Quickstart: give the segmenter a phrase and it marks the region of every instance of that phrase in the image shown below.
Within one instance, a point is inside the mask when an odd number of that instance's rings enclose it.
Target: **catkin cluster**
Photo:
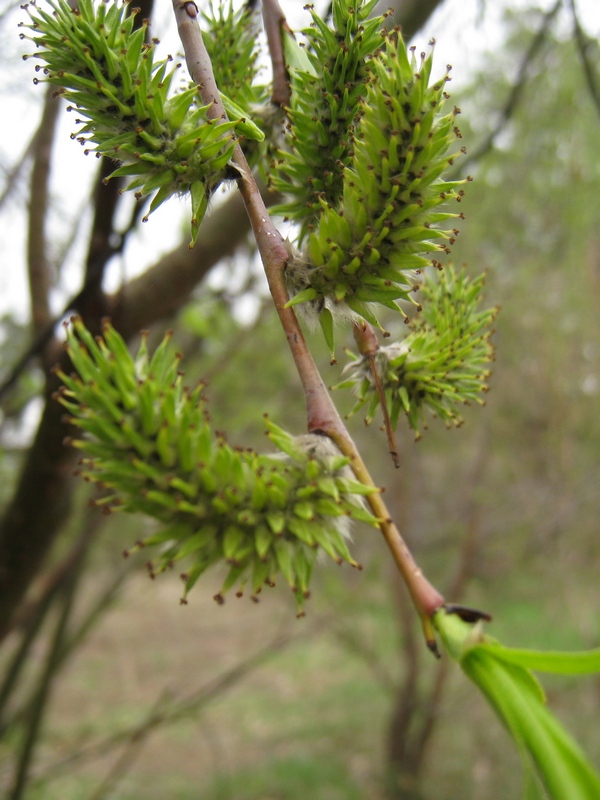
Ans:
[[[383,33],[382,18],[366,20],[374,3],[351,5],[343,0],[334,0],[332,30],[313,12],[313,28],[306,32],[309,70],[292,70],[292,96],[288,142],[273,165],[273,185],[287,196],[279,210],[301,224],[300,249],[290,260],[285,274],[293,304],[309,304],[317,314],[329,345],[333,348],[333,317],[337,313],[355,314],[374,325],[379,325],[370,303],[400,310],[397,300],[409,300],[419,281],[417,275],[423,267],[438,264],[437,254],[447,253],[456,236],[455,220],[462,215],[439,208],[451,200],[461,200],[463,181],[445,181],[442,175],[457,155],[449,150],[460,135],[455,120],[458,108],[446,111],[448,74],[430,84],[432,54],[409,54],[398,32]],[[452,228],[442,227],[452,220]]]

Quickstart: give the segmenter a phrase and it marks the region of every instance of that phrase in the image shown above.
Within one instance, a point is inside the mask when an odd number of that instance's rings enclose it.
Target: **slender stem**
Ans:
[[[272,297],[289,345],[306,396],[308,424],[308,431],[322,433],[330,437],[347,457],[358,480],[369,487],[375,485],[354,443],[329,395],[310,352],[293,309],[285,307],[289,299],[283,275],[288,258],[288,251],[281,235],[272,222],[259,190],[239,144],[234,151],[233,162],[238,172],[238,187],[243,198],[264,267]],[[425,578],[392,520],[380,493],[376,491],[367,497],[371,509],[380,521],[382,533],[407,586],[422,623],[428,647],[437,655],[437,647],[431,618],[434,612],[444,604],[444,598]],[[212,104],[208,114],[214,119],[226,119],[226,113],[220,98],[209,56],[205,47],[197,20],[197,8],[191,0],[173,0],[174,12],[190,75],[199,86],[203,103]]]
[[[355,323],[353,330],[354,336],[361,355],[367,358],[380,403],[390,454],[395,467],[400,468],[400,462],[395,433],[389,415],[384,389],[380,375],[376,357],[379,349],[379,343],[373,327],[367,322]]]
[[[367,497],[371,510],[380,520],[380,528],[397,566],[406,584],[416,609],[420,617],[427,645],[438,656],[435,635],[431,619],[435,611],[444,605],[444,599],[440,592],[429,582],[415,561],[408,547],[393,521],[380,493],[376,492]],[[374,486],[374,482],[353,443],[347,434],[347,440],[340,440],[332,436],[343,453],[350,457],[353,470],[358,480],[366,485]]]

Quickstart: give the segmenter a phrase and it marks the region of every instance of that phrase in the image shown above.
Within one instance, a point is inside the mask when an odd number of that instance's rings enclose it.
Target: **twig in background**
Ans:
[[[587,36],[581,26],[576,9],[575,0],[569,0],[573,20],[574,34],[575,40],[581,61],[590,96],[595,107],[600,116],[600,87],[598,84],[598,78],[591,60],[589,56],[589,51],[592,46],[598,43]]]
[[[48,326],[51,316],[49,297],[52,281],[46,229],[48,222],[48,213],[50,202],[50,177],[52,150],[61,105],[54,97],[54,90],[50,86],[46,93],[43,111],[38,133],[35,138],[32,169],[30,177],[27,252],[29,287],[33,332],[37,335]]]
[[[81,571],[81,561],[77,567],[68,573],[67,579],[62,588],[62,607],[53,637],[50,643],[45,665],[32,699],[27,716],[27,725],[17,758],[13,785],[8,794],[8,800],[21,800],[28,787],[30,775],[30,770],[35,749],[39,741],[44,713],[47,707],[50,693],[60,660],[60,656],[74,604],[74,599]]]
[[[170,701],[170,706],[160,709],[158,700],[152,704],[151,709],[158,709],[146,714],[142,722],[112,734],[97,742],[85,746],[63,758],[40,769],[33,778],[32,785],[46,780],[55,774],[71,768],[73,764],[84,759],[101,757],[122,745],[128,746],[131,741],[142,742],[159,727],[174,723],[183,718],[195,716],[209,704],[280,652],[295,643],[304,640],[309,634],[307,630],[305,633],[292,635],[281,634],[246,660],[209,681],[205,685],[182,697],[173,697]],[[167,696],[167,690],[162,689],[158,698]],[[309,635],[315,635],[313,629]]]
[[[288,73],[283,53],[282,36],[284,31],[291,32],[278,0],[263,0],[262,4],[264,25],[267,38],[273,73],[273,88],[271,98],[272,103],[281,107],[288,107],[291,96]]]
[[[419,646],[414,633],[414,622],[404,603],[399,603],[399,610],[403,641],[402,653],[406,671],[402,685],[397,690],[397,696],[388,737],[389,781],[391,798],[404,798],[405,783],[409,782],[418,797],[417,786],[439,716],[440,706],[450,672],[450,662],[446,658],[438,664],[431,684],[427,689],[419,688],[419,677],[422,671]],[[477,450],[464,481],[458,517],[467,521],[455,573],[448,588],[447,595],[459,602],[463,597],[470,581],[474,575],[475,562],[481,538],[481,505],[476,496],[476,491],[484,477],[488,439],[487,428],[478,441]],[[397,777],[402,774],[402,788],[398,795]]]
[[[468,166],[482,158],[493,146],[497,137],[506,126],[516,109],[526,85],[529,68],[540,50],[548,34],[551,25],[562,5],[563,0],[556,0],[555,4],[544,14],[541,25],[532,40],[522,60],[514,83],[504,105],[499,112],[496,125],[478,146],[468,153],[459,163],[456,169],[456,174],[464,174]]]

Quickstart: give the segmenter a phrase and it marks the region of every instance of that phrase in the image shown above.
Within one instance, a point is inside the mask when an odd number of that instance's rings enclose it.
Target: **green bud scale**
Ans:
[[[280,453],[263,454],[231,447],[220,434],[212,432],[200,385],[191,390],[185,387],[179,367],[180,356],[170,355],[169,334],[150,358],[144,335],[136,358],[131,357],[123,340],[107,321],[101,337],[93,338],[80,319],[74,318],[67,334],[67,350],[77,374],[58,373],[64,383],[57,397],[70,414],[69,421],[81,434],[66,441],[83,453],[78,472],[88,481],[98,484],[103,494],[97,502],[106,511],[142,512],[161,522],[163,527],[134,546],[133,550],[153,545],[159,552],[148,565],[152,576],[183,560],[186,565],[184,598],[199,576],[212,564],[226,563],[230,570],[216,599],[221,603],[226,590],[236,585],[240,593],[247,582],[254,596],[281,573],[296,594],[300,614],[304,598],[308,597],[311,570],[319,548],[340,564],[342,560],[359,567],[348,551],[347,542],[350,519],[359,519],[376,526],[377,520],[363,507],[362,496],[372,490],[353,480],[347,461],[329,438],[315,434],[293,437],[266,419],[267,434]]]
[[[459,426],[463,421],[459,408],[472,402],[483,404],[481,394],[488,390],[489,364],[493,359],[493,348],[490,341],[492,323],[498,311],[497,307],[479,310],[484,275],[469,279],[464,269],[458,270],[449,265],[439,272],[439,280],[429,279],[422,286],[423,310],[410,321],[411,332],[403,341],[379,348],[375,358],[391,423],[395,429],[401,410],[407,415],[409,423],[419,437],[419,426],[426,423],[426,410],[442,419],[449,426]],[[344,368],[349,377],[334,388],[353,387],[359,396],[352,413],[367,405],[367,423],[371,422],[380,400],[368,358],[352,355],[354,360]]]
[[[170,67],[171,57],[161,61],[154,60],[157,40],[147,41],[148,20],[135,27],[136,9],[130,9],[129,3],[108,3],[80,0],[77,9],[72,9],[66,0],[47,0],[50,12],[32,3],[24,7],[31,18],[30,24],[21,23],[31,31],[21,37],[31,39],[40,50],[33,55],[45,63],[35,68],[44,76],[34,82],[47,82],[59,87],[57,94],[63,95],[82,118],[75,121],[82,126],[78,134],[71,135],[90,151],[122,163],[110,176],[130,178],[127,189],[135,191],[138,198],[154,193],[149,214],[174,194],[190,193],[192,200],[192,245],[195,240],[211,194],[226,175],[236,141],[236,131],[246,120],[217,121],[208,117],[208,106],[198,105],[198,87],[194,86],[170,97],[169,90],[179,64]],[[243,133],[249,136],[247,124]]]

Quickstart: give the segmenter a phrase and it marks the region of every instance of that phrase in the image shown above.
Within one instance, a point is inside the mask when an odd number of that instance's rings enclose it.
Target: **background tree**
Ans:
[[[499,577],[504,581],[506,574],[514,574],[514,561],[508,561],[507,552],[518,555],[522,552],[513,545],[522,538],[524,519],[535,520],[536,536],[526,538],[533,553],[523,553],[522,557],[538,554],[533,567],[528,566],[525,574],[529,576],[532,569],[547,570],[555,586],[559,578],[565,582],[563,594],[556,592],[551,599],[556,603],[562,600],[561,613],[565,614],[564,597],[577,606],[578,616],[585,618],[575,600],[570,575],[557,572],[556,563],[561,563],[561,548],[566,546],[556,527],[556,505],[548,514],[548,497],[562,497],[564,521],[560,528],[577,529],[582,538],[580,549],[569,539],[569,552],[581,552],[583,573],[590,547],[581,517],[570,526],[568,513],[575,514],[574,504],[566,502],[569,495],[565,490],[565,484],[585,484],[585,476],[590,474],[588,462],[580,461],[589,448],[584,444],[593,428],[589,420],[567,436],[563,419],[571,412],[570,394],[560,394],[561,380],[548,381],[548,376],[570,375],[570,379],[564,383],[564,392],[579,386],[577,414],[583,414],[583,408],[594,391],[593,347],[589,346],[594,337],[593,291],[587,291],[593,280],[592,276],[577,293],[580,304],[582,296],[590,305],[589,316],[581,312],[576,316],[580,325],[586,317],[590,328],[586,339],[582,328],[579,348],[575,346],[576,336],[566,336],[564,331],[555,331],[553,339],[544,327],[544,335],[526,337],[532,352],[524,359],[520,339],[514,335],[515,322],[512,318],[504,333],[500,327],[502,345],[514,342],[516,353],[512,370],[517,377],[518,395],[514,389],[514,383],[507,380],[505,422],[490,423],[486,440],[479,443],[456,437],[452,446],[464,448],[464,457],[458,463],[470,465],[465,471],[467,477],[461,500],[460,485],[461,471],[452,466],[455,474],[443,474],[443,459],[435,453],[436,441],[421,444],[423,466],[415,468],[426,476],[441,475],[436,484],[440,486],[440,494],[434,504],[424,495],[420,481],[412,491],[408,482],[403,489],[406,499],[404,514],[411,508],[412,521],[408,528],[432,554],[430,572],[441,562],[445,549],[450,547],[451,532],[439,524],[432,524],[436,505],[448,518],[448,509],[454,510],[456,520],[470,518],[470,523],[459,580],[464,581],[464,574],[486,576],[489,582],[489,570],[504,567],[507,572]],[[111,201],[97,199],[95,219],[88,259],[89,268],[80,297],[69,303],[69,307],[80,311],[90,327],[109,311],[116,327],[128,338],[163,315],[170,314],[181,305],[193,286],[232,247],[231,220],[236,218],[235,231],[241,232],[243,215],[235,216],[234,204],[240,202],[234,196],[225,208],[214,212],[193,254],[187,252],[187,241],[113,298],[104,296],[101,286],[102,269],[97,265],[118,253],[130,234],[117,238],[113,229],[117,204],[124,202],[113,192]],[[38,570],[61,522],[66,518],[65,504],[71,493],[69,451],[61,445],[64,433],[60,428],[60,409],[49,402],[42,416],[42,422],[13,500],[9,504],[5,521],[4,536],[6,601],[2,605],[7,630],[9,613],[15,609],[29,581]],[[511,299],[502,305],[518,308],[517,298],[531,296],[532,291],[522,290],[515,298],[517,282],[528,277],[536,288],[534,294],[539,297],[541,285],[548,293],[547,304],[559,303],[565,319],[569,290],[577,286],[585,273],[574,269],[571,276],[564,264],[574,263],[581,258],[582,243],[593,249],[587,232],[593,229],[586,215],[594,206],[586,198],[594,196],[595,188],[589,176],[582,186],[582,200],[578,201],[573,188],[574,158],[582,166],[590,162],[586,157],[588,152],[594,153],[595,138],[591,136],[576,149],[565,151],[563,177],[545,164],[545,171],[553,176],[552,180],[567,186],[573,207],[568,225],[556,225],[557,209],[548,209],[548,182],[538,188],[544,199],[543,203],[534,195],[527,212],[529,223],[522,231],[523,241],[518,240],[518,262],[524,265],[519,278],[509,279],[512,274],[499,269],[491,275],[493,297],[503,301],[507,293]],[[521,120],[521,127],[513,131],[514,146],[499,154],[488,155],[486,161],[479,161],[478,183],[486,190],[472,196],[470,201],[478,210],[478,214],[470,213],[470,227],[474,225],[473,218],[477,219],[483,233],[479,238],[470,229],[469,240],[476,244],[478,258],[469,258],[473,263],[484,260],[494,267],[494,259],[506,259],[505,231],[510,230],[513,241],[515,237],[514,203],[506,201],[490,208],[491,225],[485,216],[485,199],[490,197],[489,183],[500,182],[510,173],[521,183],[524,172],[522,164],[530,164],[544,155],[550,160],[554,159],[553,153],[562,151],[555,144],[558,140],[564,148],[572,133],[569,116],[562,113],[557,121],[555,109],[543,107],[539,111],[538,120],[548,116],[548,125],[536,127],[536,143],[530,152],[524,147],[531,118],[528,113]],[[240,389],[247,396],[249,383],[255,394],[257,387],[252,375],[244,375],[244,360],[238,353],[240,340],[246,338],[246,329],[227,320],[222,310],[240,299],[231,296],[231,292],[214,292],[188,309],[184,316],[188,329],[204,332],[203,342],[193,344],[197,352],[199,372],[211,369],[216,375],[212,391],[218,391],[219,383],[232,380],[221,375],[223,363],[236,367],[230,371],[241,384]],[[64,615],[71,612],[73,601],[73,566],[87,549],[95,534],[88,524],[78,541],[74,541],[77,522],[72,523],[54,557],[53,570],[38,585],[33,605],[22,606],[17,621],[25,632],[25,643],[35,634],[37,624],[43,622],[45,610],[53,598],[57,598],[65,610]],[[36,309],[36,332],[46,332],[50,316],[48,309],[48,292],[39,274],[48,276],[48,269],[44,269],[44,248],[34,240],[43,228],[33,217],[41,212],[40,220],[45,218],[43,192],[38,193],[42,181],[44,158],[48,158],[48,140],[43,145],[41,133],[29,151],[37,156],[32,175],[36,203],[31,203],[31,232],[29,250],[30,274],[32,278],[32,304]],[[42,709],[50,679],[61,660],[59,654],[64,645],[66,617],[61,617],[62,623],[57,624],[54,649],[49,649],[48,668],[26,704],[32,709]],[[364,637],[356,634],[360,627],[349,633],[337,618],[333,628],[339,638],[355,655],[359,655],[381,672],[380,660],[364,644]],[[420,705],[423,716],[414,741],[421,742],[403,762],[396,761],[409,776],[418,773],[418,762],[424,758],[424,740],[431,724],[426,703]],[[485,488],[498,485],[498,478],[507,475],[523,494],[524,507],[508,516],[501,492]],[[408,696],[406,690],[417,674],[423,679],[423,669],[417,669],[418,650],[411,646],[410,628],[406,628],[402,641],[410,656],[405,663],[409,665],[404,694],[400,694],[400,708]],[[552,17],[548,15],[541,27],[538,18],[533,19],[534,33],[517,29],[513,46],[518,54],[528,51],[530,41],[540,38],[536,31],[547,30]],[[585,637],[574,627],[570,641],[556,643],[576,646],[589,645],[598,637],[592,623],[588,618]],[[571,246],[576,257],[556,266],[555,273],[548,275],[547,254]],[[486,502],[470,499],[471,472],[479,473],[478,464],[483,462],[490,473],[490,478],[481,477],[480,493]],[[530,397],[529,413],[515,437],[515,396]],[[570,41],[546,43],[546,58],[558,59],[563,49],[567,54],[560,63],[568,63],[570,55],[568,48],[574,46]],[[278,348],[268,336],[273,324],[259,318],[255,325],[257,335],[277,353]],[[578,125],[577,131],[593,131],[593,107],[581,90],[577,108],[579,115],[585,101],[591,118],[589,125]],[[511,796],[510,777],[505,771],[503,776],[496,774],[488,779],[495,793],[504,780],[509,783],[506,796]],[[546,451],[529,446],[531,436],[536,443],[538,434],[552,444],[552,459]],[[534,101],[558,96],[553,86],[553,91],[535,93],[527,104],[522,101],[521,109],[530,108]],[[222,419],[228,418],[229,428],[235,405],[224,396]],[[568,207],[559,189],[551,193],[563,214]],[[260,375],[265,394],[260,410],[267,406],[274,415],[272,402],[266,403],[266,398],[272,391]],[[523,324],[530,326],[536,318],[529,305],[522,316]],[[562,108],[578,94],[565,85]],[[566,70],[575,86],[581,87],[581,73]],[[543,259],[543,280],[540,280],[535,264],[541,251]],[[542,408],[535,390],[536,380],[546,396]],[[548,133],[548,150],[539,147],[541,131]],[[593,487],[589,487],[589,501],[590,526],[594,507]],[[439,693],[434,690],[428,710],[433,714]],[[99,608],[114,589],[112,585],[106,592],[100,592]],[[474,588],[471,596],[479,605],[490,605],[479,600],[480,589]],[[45,361],[48,365],[56,359],[49,344]],[[45,136],[51,127],[47,117],[39,127]],[[544,249],[539,246],[549,227],[552,233]],[[485,109],[485,99],[476,96],[475,109]],[[250,409],[244,409],[241,423],[249,425]],[[493,529],[485,533],[481,518],[483,505],[488,527]],[[23,407],[21,399],[9,412],[16,416]],[[396,728],[396,742],[401,741],[405,747],[408,740],[404,733],[400,737]],[[582,231],[574,241],[566,236],[574,229]],[[503,529],[502,543],[494,535],[494,527]],[[377,580],[373,579],[374,598],[381,595]],[[547,388],[550,384],[556,393],[550,396],[558,403],[549,402]],[[515,460],[517,442],[523,449],[523,457]],[[441,530],[440,539],[433,538],[426,531]],[[276,359],[273,368],[277,387],[281,385],[280,373],[275,372]],[[237,294],[247,296],[252,288],[246,285]],[[139,209],[133,209],[131,219],[134,224],[139,217]],[[406,711],[404,722],[399,714],[402,725],[415,718]],[[579,443],[576,430],[587,433],[583,442]],[[520,117],[512,115],[510,125],[517,127]],[[71,638],[77,641],[79,632],[76,627],[71,630]],[[539,68],[538,79],[548,75],[550,71]],[[493,770],[489,756],[482,769]],[[397,760],[397,750],[392,741],[390,753]],[[514,159],[513,171],[508,171],[510,153]],[[589,48],[580,48],[580,52],[588,52],[588,59],[583,63],[589,67]],[[512,534],[510,548],[505,538],[507,531]],[[508,615],[513,628],[518,615]],[[536,606],[538,615],[545,605],[541,601]],[[539,344],[541,356],[536,356],[533,349]],[[485,541],[485,549],[476,547],[479,540]],[[562,121],[569,133],[557,128]],[[9,469],[14,455],[7,454]],[[503,87],[507,96],[512,93],[509,86]],[[35,714],[30,710],[27,720],[35,719]],[[287,405],[284,394],[280,401],[283,407]],[[380,682],[386,683],[385,675],[379,675]],[[387,691],[392,688],[394,682],[387,682]],[[331,588],[333,598],[340,590]],[[519,183],[519,196],[523,199],[523,191]],[[494,555],[497,547],[503,559]],[[519,418],[525,405],[521,400]],[[489,453],[499,454],[493,459],[488,458]],[[500,394],[496,383],[494,395]],[[447,573],[439,564],[441,575]],[[35,727],[30,721],[30,730],[35,732]],[[513,23],[520,24],[524,21],[520,18]],[[221,402],[214,402],[215,408],[219,408]],[[402,447],[403,458],[408,448]],[[435,433],[431,431],[431,439],[435,440]],[[90,619],[96,616],[93,608]],[[534,239],[531,231],[538,231]],[[505,451],[509,458],[501,458]],[[503,214],[508,217],[503,225]],[[24,539],[29,544],[23,549]],[[85,620],[81,632],[87,627]],[[542,420],[547,413],[552,416]],[[593,451],[587,457],[593,459]]]

